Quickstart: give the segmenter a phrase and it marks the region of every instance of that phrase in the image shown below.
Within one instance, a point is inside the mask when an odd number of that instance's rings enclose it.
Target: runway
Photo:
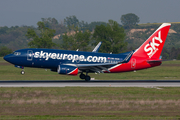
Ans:
[[[101,80],[95,80],[88,82],[83,81],[81,80],[61,81],[53,81],[55,80],[43,81],[38,80],[36,81],[10,81],[2,80],[4,81],[0,81],[0,87],[153,87],[157,88],[160,87],[180,87],[180,80],[105,80],[107,81]]]

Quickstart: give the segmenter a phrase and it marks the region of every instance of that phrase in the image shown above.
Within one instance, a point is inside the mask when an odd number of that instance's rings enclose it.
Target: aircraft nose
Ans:
[[[6,55],[6,57],[5,55],[3,59],[9,62],[10,62],[10,55]]]

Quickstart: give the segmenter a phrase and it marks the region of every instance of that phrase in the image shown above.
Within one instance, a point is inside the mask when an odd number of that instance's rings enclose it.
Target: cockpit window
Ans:
[[[19,52],[14,52],[14,55],[21,55],[21,53]]]

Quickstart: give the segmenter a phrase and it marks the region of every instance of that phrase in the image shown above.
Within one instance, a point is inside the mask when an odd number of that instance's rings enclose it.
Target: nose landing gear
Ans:
[[[25,74],[24,67],[25,66],[21,66],[15,65],[15,67],[20,68],[22,69],[21,74],[24,75]]]
[[[26,74],[25,73],[24,68],[21,72],[22,75]]]

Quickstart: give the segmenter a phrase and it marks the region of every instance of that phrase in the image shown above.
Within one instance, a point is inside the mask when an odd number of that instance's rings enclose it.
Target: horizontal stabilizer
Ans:
[[[161,65],[162,61],[163,60],[158,59],[160,60],[149,60],[147,61],[151,66],[152,67]]]
[[[146,62],[151,63],[162,62],[162,60],[149,60]]]

